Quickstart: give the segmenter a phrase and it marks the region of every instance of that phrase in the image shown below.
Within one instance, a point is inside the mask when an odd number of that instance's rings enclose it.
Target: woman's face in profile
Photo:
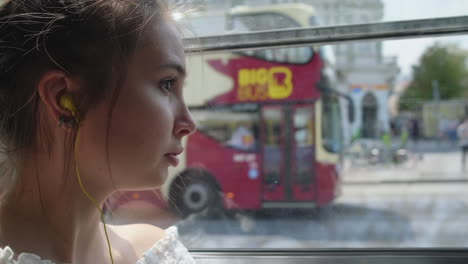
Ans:
[[[112,105],[112,98],[106,98],[103,103],[89,111],[82,125],[78,160],[81,173],[86,177],[93,177],[87,181],[93,184],[94,188],[108,188],[113,184],[119,189],[153,188],[161,185],[166,179],[169,166],[175,166],[178,162],[177,155],[183,151],[182,144],[182,138],[194,132],[195,125],[183,99],[183,87],[185,76],[185,57],[181,38],[174,23],[159,18],[152,20],[145,31],[144,40],[129,61],[126,78],[119,93],[118,99]],[[108,116],[109,108],[113,108],[112,115]],[[112,178],[108,177],[110,168]],[[108,124],[109,130],[107,135]]]

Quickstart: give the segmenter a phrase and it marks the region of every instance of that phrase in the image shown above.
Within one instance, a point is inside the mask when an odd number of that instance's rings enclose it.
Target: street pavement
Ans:
[[[215,219],[195,215],[178,223],[183,241],[190,247],[195,248],[346,248],[381,247],[468,247],[468,208],[467,183],[426,183],[424,184],[388,184],[359,186],[355,185],[344,187],[343,194],[334,204],[320,210],[273,210],[256,213],[237,212],[232,216],[226,216]]]
[[[456,182],[468,180],[468,172],[462,172],[461,152],[457,150],[449,151],[412,153],[408,161],[399,165],[390,164],[392,163],[375,165],[359,166],[353,165],[351,159],[345,159],[342,179],[345,184],[383,183],[388,182],[441,182],[454,181]],[[468,159],[467,161],[467,170],[468,168]]]

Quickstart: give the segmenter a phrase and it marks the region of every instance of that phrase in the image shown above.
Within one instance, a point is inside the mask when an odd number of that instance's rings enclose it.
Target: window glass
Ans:
[[[263,111],[264,127],[264,140],[265,144],[264,148],[265,158],[264,157],[265,183],[268,184],[279,184],[281,179],[282,169],[282,162],[280,162],[284,159],[283,152],[283,147],[282,143],[284,132],[283,134],[284,127],[283,114],[280,108],[272,108],[270,109],[266,109]]]
[[[296,109],[294,115],[294,136],[295,142],[294,146],[295,152],[293,164],[295,168],[295,172],[294,176],[296,184],[310,187],[314,181],[310,175],[314,173],[315,165],[309,161],[314,159],[314,132],[315,127],[314,108],[310,105],[304,105],[306,106],[301,106]]]
[[[342,149],[343,142],[343,130],[341,125],[342,123],[342,115],[340,103],[338,98],[330,96],[324,96],[323,99],[322,127],[323,141],[323,145],[327,150],[335,153],[339,153]]]
[[[298,28],[300,25],[292,19],[284,16],[280,14],[276,14],[271,12],[263,14],[252,14],[238,15],[234,14],[234,29],[238,29],[243,27],[248,29],[250,31],[262,31],[276,29]]]
[[[310,108],[301,108],[296,110],[294,118],[295,141],[297,146],[310,146],[314,144],[314,126],[313,122],[314,120],[313,113],[313,109],[309,107]]]
[[[198,131],[184,143],[186,151],[181,167],[170,173],[171,180],[189,167],[209,171],[215,184],[207,192],[216,203],[207,203],[204,210],[180,216],[163,201],[171,189],[170,181],[159,190],[163,206],[158,207],[131,194],[132,206],[127,203],[116,206],[112,218],[117,223],[129,215],[126,210],[146,210],[146,220],[128,218],[128,222],[148,222],[162,226],[176,224],[179,228],[181,239],[190,248],[239,249],[394,248],[468,247],[468,231],[464,228],[468,219],[468,165],[467,128],[464,119],[468,114],[467,69],[468,39],[467,35],[390,40],[342,42],[327,46],[252,50],[232,53],[191,54],[187,60],[188,78],[184,92],[187,104],[194,109],[192,113],[199,124]],[[290,16],[285,5],[280,8],[271,1],[236,1],[233,5],[220,1],[207,1],[191,26],[197,36],[293,28],[319,21],[325,26],[466,15],[468,10],[464,0],[437,0],[299,1],[302,6]],[[313,6],[315,13],[300,20],[300,13],[308,10],[302,5]],[[184,189],[180,189],[180,197],[190,197]],[[184,20],[189,22],[192,15],[186,14]]]
[[[411,1],[401,0],[382,0],[360,1],[351,1],[333,0],[329,1],[317,0],[287,1],[279,2],[264,0],[223,1],[211,0],[207,0],[197,4],[185,0],[186,4],[180,4],[182,10],[194,11],[209,11],[213,10],[224,11],[228,10],[232,7],[246,6],[250,7],[259,8],[275,4],[302,3],[314,8],[314,17],[313,21],[318,21],[321,23],[310,23],[311,26],[331,26],[347,24],[357,24],[405,20],[434,18],[458,16],[468,15],[468,8],[464,0],[447,0],[442,3],[438,0],[415,0]],[[216,28],[221,24],[210,24],[211,27]],[[424,12],[421,12],[421,6],[424,6]],[[278,28],[284,21],[279,21]]]
[[[279,29],[297,28],[302,26],[298,22],[289,17],[273,12],[269,12],[265,10],[264,13],[250,14],[249,13],[240,15],[238,14],[233,14],[234,32],[242,32],[242,29],[248,29],[248,31],[261,31]],[[308,47],[300,47],[298,48],[282,48],[263,50],[252,51],[248,54],[265,60],[278,62],[295,63],[305,63],[309,61],[312,56],[312,49]],[[304,26],[314,25],[316,23],[312,16],[310,16],[308,22],[314,24],[309,24]]]
[[[234,112],[225,110],[221,110],[193,110],[192,113],[198,125],[198,130],[224,145],[240,150],[250,151],[256,149],[256,140],[258,140],[258,117],[254,114],[250,113]]]

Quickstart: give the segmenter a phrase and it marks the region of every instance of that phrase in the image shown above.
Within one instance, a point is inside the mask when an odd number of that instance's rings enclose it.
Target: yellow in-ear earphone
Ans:
[[[74,120],[76,124],[79,124],[81,120],[80,119],[79,113],[75,105],[72,94],[68,93],[66,93],[60,97],[60,105],[64,108],[70,111],[75,120]]]
[[[64,117],[60,117],[60,125],[66,123],[73,127],[76,125],[78,126],[76,132],[75,142],[74,147],[75,170],[78,182],[80,186],[82,191],[85,195],[95,206],[99,212],[103,223],[106,238],[111,262],[113,264],[114,262],[112,251],[105,222],[105,218],[101,208],[98,202],[88,193],[84,187],[81,179],[80,172],[78,165],[77,156],[77,148],[79,140],[80,133],[80,129],[79,125],[81,120],[79,115],[79,111],[75,105],[72,94],[66,93],[60,97],[59,104],[64,108],[70,111],[74,119],[68,120]]]

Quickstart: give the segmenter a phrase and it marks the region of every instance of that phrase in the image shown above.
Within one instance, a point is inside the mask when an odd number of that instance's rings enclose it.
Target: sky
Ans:
[[[382,0],[385,6],[384,17],[384,21],[404,20],[430,18],[468,15],[468,0]],[[405,79],[411,75],[411,66],[418,63],[420,57],[426,48],[435,42],[448,43],[456,43],[460,46],[468,50],[468,33],[467,35],[427,38],[422,38],[402,40],[384,41],[384,55],[389,56],[396,55],[401,69],[401,78]]]

